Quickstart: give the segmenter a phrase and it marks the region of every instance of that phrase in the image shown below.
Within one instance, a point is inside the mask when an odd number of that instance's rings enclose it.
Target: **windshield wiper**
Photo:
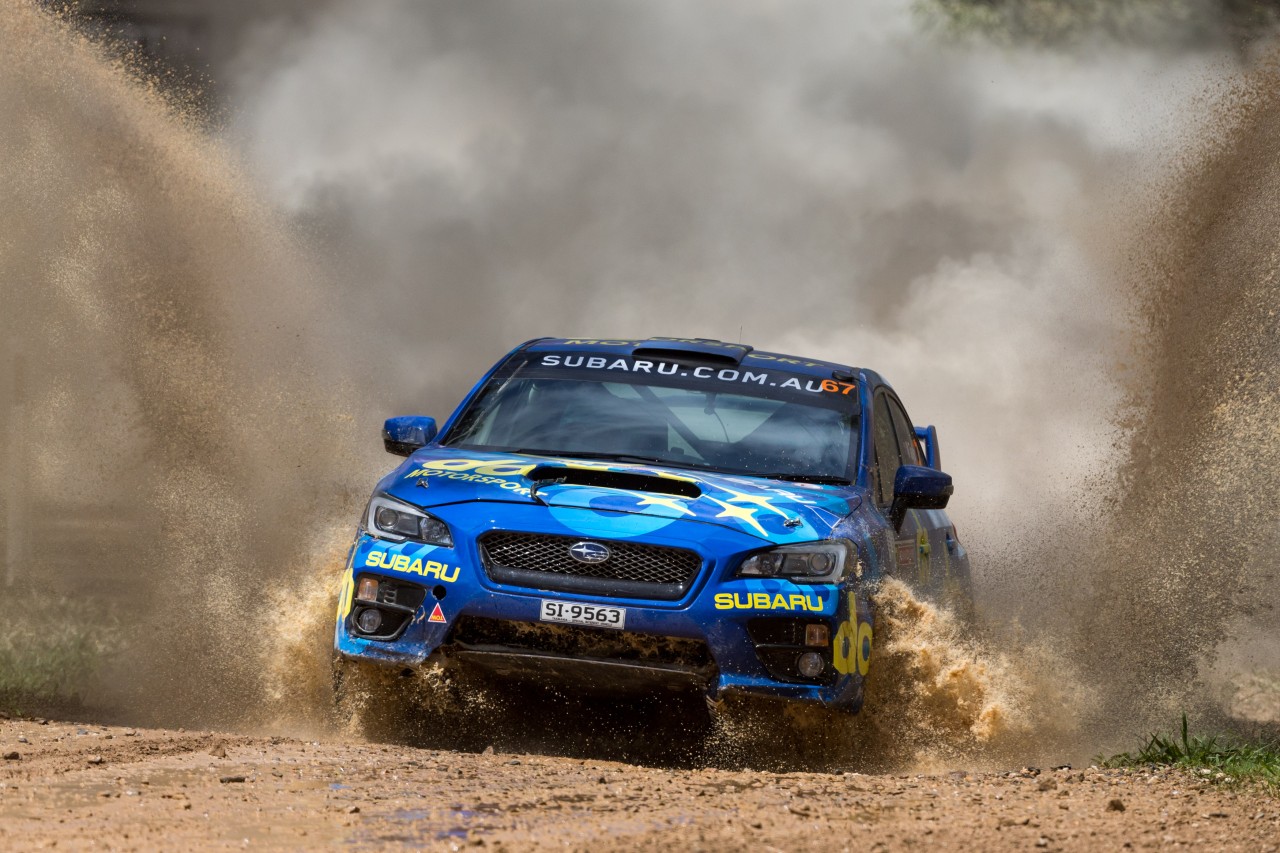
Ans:
[[[546,502],[538,493],[540,489],[546,486],[561,484],[567,482],[565,477],[549,479],[540,479],[534,480],[530,490],[530,498],[536,502],[546,506]]]
[[[579,451],[553,451],[549,450],[517,448],[503,451],[519,454],[596,460],[615,461],[627,464],[635,464],[654,465],[686,469],[701,470],[712,470],[709,466],[670,460],[661,457],[618,453]]]
[[[500,448],[501,452],[505,452],[539,456],[614,461],[626,464],[653,465],[710,472],[719,475],[744,476],[826,485],[851,486],[852,480],[830,475],[816,475],[797,473],[762,473],[754,471],[716,468],[709,465],[670,460],[654,456],[588,451],[565,451],[523,448]]]
[[[852,481],[845,478],[827,475],[814,475],[794,473],[765,473],[743,472],[751,476],[767,479],[773,479],[816,484],[846,486],[852,485]]]

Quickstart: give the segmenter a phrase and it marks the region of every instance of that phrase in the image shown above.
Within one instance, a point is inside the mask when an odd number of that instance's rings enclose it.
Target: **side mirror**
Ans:
[[[437,435],[437,427],[434,418],[422,416],[403,416],[386,419],[382,434],[385,448],[388,453],[407,457],[431,441]]]
[[[940,452],[937,431],[934,426],[914,427],[915,436],[924,446],[926,463],[930,468],[941,469]]]
[[[894,496],[890,511],[890,520],[896,531],[900,530],[908,509],[942,509],[946,507],[953,492],[952,476],[931,468],[922,466],[901,465],[896,473],[894,485]]]

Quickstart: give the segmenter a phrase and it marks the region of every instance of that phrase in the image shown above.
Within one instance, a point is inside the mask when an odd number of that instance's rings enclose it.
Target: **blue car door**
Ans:
[[[953,569],[949,545],[952,527],[944,510],[908,510],[900,530],[894,532],[894,550],[891,573],[935,601],[950,599]],[[892,503],[894,478],[900,465],[924,465],[924,459],[909,419],[901,404],[887,387],[878,388],[874,398],[872,431],[875,466],[872,492],[877,506],[889,526],[889,510]]]
[[[954,526],[945,510],[939,509],[910,510],[898,538],[903,558],[908,553],[908,537],[915,538],[914,573],[916,586],[936,601],[951,606],[963,615],[970,616],[973,604],[968,558],[958,539]],[[893,424],[894,436],[898,446],[900,464],[925,465],[927,461],[917,433],[900,401],[890,393],[885,393],[883,407],[876,413],[882,417],[886,409]]]

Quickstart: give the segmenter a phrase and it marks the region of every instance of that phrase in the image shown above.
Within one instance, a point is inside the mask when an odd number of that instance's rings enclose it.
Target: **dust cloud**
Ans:
[[[913,708],[903,743],[938,764],[1124,746],[1161,711],[1190,701],[1221,635],[1275,619],[1254,610],[1276,538],[1275,513],[1274,348],[1274,112],[1263,85],[1243,86],[1219,114],[1215,87],[1238,71],[1234,55],[1096,46],[1069,54],[943,47],[921,34],[906,2],[409,3],[288,5],[288,18],[250,27],[225,75],[233,119],[220,140],[209,139],[158,93],[21,0],[2,0],[0,125],[0,322],[5,336],[6,546],[22,583],[100,604],[127,627],[125,645],[92,689],[139,721],[290,727],[319,726],[327,668],[327,583],[372,476],[384,468],[374,430],[385,415],[418,411],[442,417],[485,366],[516,342],[540,335],[704,335],[877,367],[899,388],[914,418],[941,427],[944,465],[958,482],[953,516],[973,554],[992,632],[979,647],[954,635],[946,615],[899,595],[885,617],[921,617],[879,642],[899,681],[884,688]]]
[[[1145,610],[1164,611],[1170,582],[1150,565],[1163,549],[1129,531],[1141,527],[1126,428],[1143,438],[1149,418],[1177,422],[1141,408],[1134,393],[1166,357],[1143,342],[1164,285],[1124,264],[1155,246],[1146,215],[1166,203],[1158,188],[1182,181],[1173,164],[1195,137],[1239,63],[1235,54],[1095,45],[1068,52],[949,48],[923,37],[906,3],[502,3],[338,3],[296,26],[260,29],[235,68],[237,115],[232,131],[264,189],[284,208],[323,236],[342,278],[358,283],[348,316],[362,331],[367,371],[382,378],[386,402],[407,411],[446,412],[476,371],[514,342],[540,334],[639,336],[662,333],[711,336],[876,367],[897,385],[915,419],[940,426],[945,466],[958,482],[952,514],[975,558],[983,601],[1010,649],[1033,639],[1047,650],[1035,666],[987,668],[1004,685],[1035,669],[1061,673],[1042,700],[1065,708],[1087,751],[1108,731],[1124,742],[1196,693],[1150,656],[1188,666],[1188,648],[1207,661],[1212,651],[1186,607],[1208,584],[1181,587],[1183,610],[1141,639],[1131,636]],[[1195,516],[1183,505],[1168,512],[1195,527]],[[466,338],[446,331],[462,319]]]
[[[482,366],[519,341],[539,335],[701,335],[872,366],[897,385],[915,419],[940,426],[945,458],[960,485],[955,512],[962,531],[979,550],[1034,537],[1035,507],[1074,508],[1081,473],[1096,470],[1110,452],[1107,417],[1123,393],[1114,376],[1127,319],[1093,245],[1111,233],[1128,184],[1178,131],[1181,113],[1234,61],[1226,55],[1103,50],[1088,56],[949,49],[921,35],[906,3],[755,2],[727,3],[426,3],[332,3],[303,24],[260,28],[233,69],[236,140],[268,195],[323,238],[338,278],[349,282],[348,321],[361,329],[361,367],[378,379],[387,410],[447,412]]]

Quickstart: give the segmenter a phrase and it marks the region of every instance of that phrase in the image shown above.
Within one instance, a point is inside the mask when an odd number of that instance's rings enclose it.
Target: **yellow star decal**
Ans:
[[[732,496],[729,503],[743,503],[750,504],[779,515],[785,518],[790,517],[790,514],[773,506],[769,499],[764,496],[741,493],[723,486],[716,487],[726,492]]]
[[[649,496],[639,500],[639,506],[661,506],[690,515],[694,514],[677,498],[669,497]]]
[[[708,497],[708,499],[720,505],[725,511],[716,516],[716,518],[732,518],[741,520],[757,529],[762,535],[766,535],[766,533],[761,525],[755,520],[754,515],[756,510],[730,504],[717,499]]]
[[[804,505],[813,505],[817,502],[815,501],[787,490],[779,490],[777,493],[796,503]]]

